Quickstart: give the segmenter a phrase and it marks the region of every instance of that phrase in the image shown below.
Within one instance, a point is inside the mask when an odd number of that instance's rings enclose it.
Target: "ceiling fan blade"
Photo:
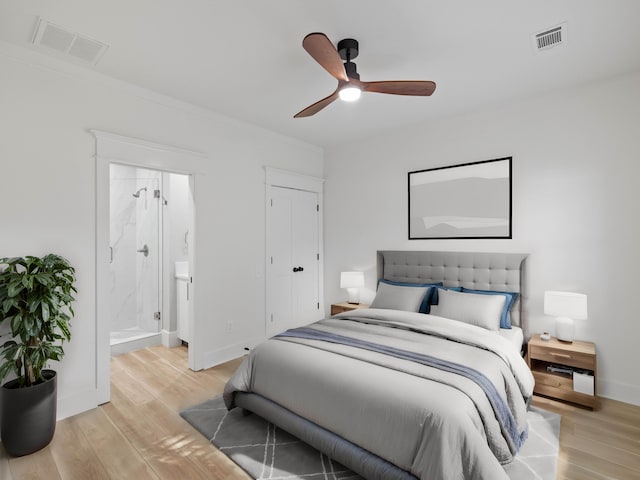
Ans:
[[[437,85],[431,81],[379,81],[377,82],[359,82],[363,91],[369,92],[401,95],[418,96],[428,96],[432,95]]]
[[[307,107],[293,116],[297,118],[308,117],[314,115],[334,101],[339,97],[337,88],[332,94],[317,102]]]
[[[341,57],[332,43],[327,36],[322,33],[311,33],[306,36],[303,41],[303,48],[326,70],[335,78],[339,80],[348,81],[348,78]]]

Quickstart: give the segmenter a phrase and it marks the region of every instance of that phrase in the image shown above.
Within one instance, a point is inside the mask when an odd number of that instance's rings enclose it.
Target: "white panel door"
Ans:
[[[269,270],[267,278],[267,334],[270,336],[290,328],[307,324],[319,319],[319,218],[317,193],[273,186],[268,208],[270,209],[269,224],[267,230],[270,262],[268,266]]]
[[[316,193],[303,191],[291,190],[293,194],[292,205],[292,245],[293,297],[294,313],[293,326],[305,325],[318,319],[319,304],[318,285],[318,253],[318,199]],[[294,272],[296,267],[298,271]]]

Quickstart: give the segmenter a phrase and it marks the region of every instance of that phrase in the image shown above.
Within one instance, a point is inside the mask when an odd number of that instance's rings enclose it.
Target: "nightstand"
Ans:
[[[533,335],[528,344],[528,363],[535,379],[534,393],[535,393],[585,406],[592,409],[597,405],[596,388],[596,357],[595,346],[592,342],[576,341],[569,343],[560,341],[553,337],[547,341],[540,340],[540,335]],[[593,380],[593,395],[574,390],[574,379],[572,373],[555,372],[549,371],[547,367],[576,370],[593,377],[592,379],[586,376],[580,377],[588,383]]]
[[[331,316],[344,312],[363,308],[367,308],[370,306],[367,304],[353,304],[346,302],[336,303],[331,305]]]

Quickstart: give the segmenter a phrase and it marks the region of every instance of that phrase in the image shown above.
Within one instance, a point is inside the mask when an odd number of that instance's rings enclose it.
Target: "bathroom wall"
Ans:
[[[165,302],[165,320],[163,328],[170,332],[175,332],[177,328],[177,310],[175,272],[175,262],[188,261],[189,248],[193,235],[189,230],[189,176],[180,174],[166,173],[163,176],[164,193],[168,203],[164,208],[163,220],[166,231],[163,237],[166,243],[164,247],[168,255],[168,261],[164,267],[165,287],[165,293],[168,297],[168,302]]]

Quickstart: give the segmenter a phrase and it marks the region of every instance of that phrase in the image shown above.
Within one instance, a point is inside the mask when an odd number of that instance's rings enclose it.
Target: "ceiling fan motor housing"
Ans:
[[[346,61],[349,62],[357,57],[359,52],[359,45],[357,40],[348,38],[349,39],[344,39],[338,42],[337,47],[338,52],[341,58]]]
[[[338,42],[337,49],[341,59],[345,60],[344,67],[348,77],[359,81],[360,77],[357,71],[357,65],[351,61],[357,57],[359,52],[359,45],[357,40],[349,38],[348,39],[344,39]]]
[[[347,76],[351,79],[353,79],[360,80],[360,76],[357,71],[357,67],[355,63],[351,62],[345,62],[344,65]]]

